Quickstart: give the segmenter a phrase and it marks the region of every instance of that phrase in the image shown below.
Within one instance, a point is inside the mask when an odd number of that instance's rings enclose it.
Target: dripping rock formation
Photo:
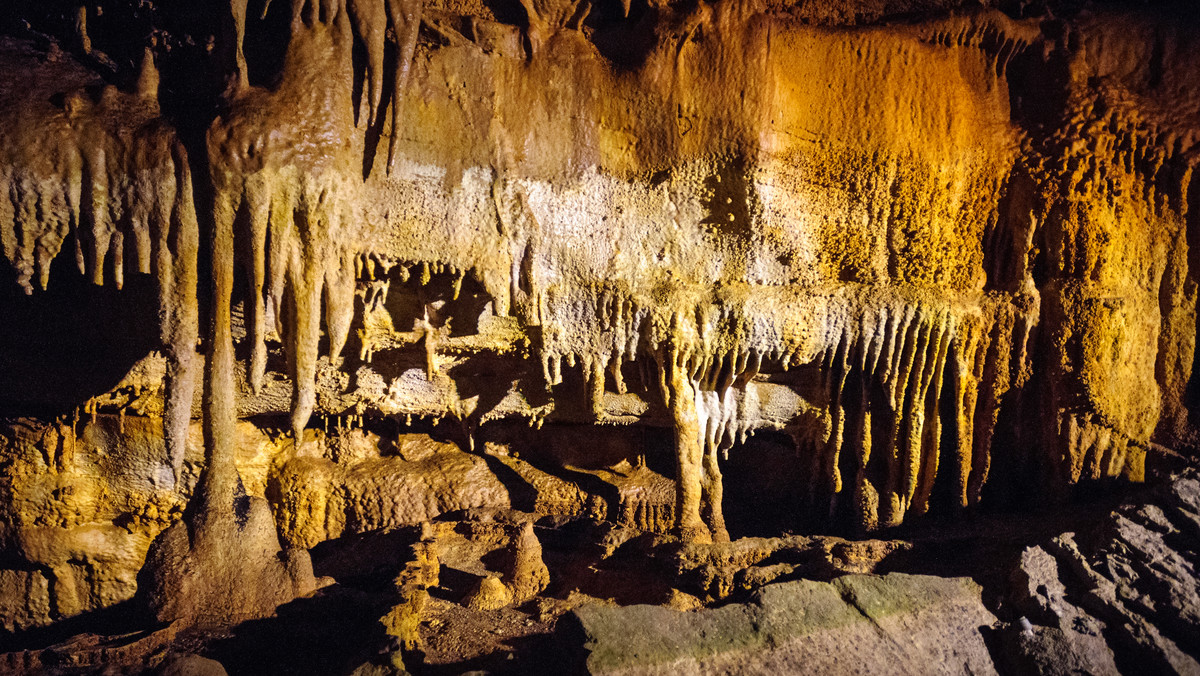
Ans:
[[[1200,386],[1195,371],[1200,234],[1200,20],[1185,3],[1088,0],[696,0],[233,0],[184,6],[159,0],[11,0],[0,12],[0,672],[25,673],[622,673],[841,673],[1200,673]]]

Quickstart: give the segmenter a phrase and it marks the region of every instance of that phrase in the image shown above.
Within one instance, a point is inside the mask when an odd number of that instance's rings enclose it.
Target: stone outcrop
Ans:
[[[605,607],[588,605],[572,612],[584,641],[587,674],[740,673],[784,673],[807,669],[820,673],[894,674],[899,673],[996,674],[981,631],[996,620],[980,601],[980,588],[969,580],[891,575],[881,577],[845,576],[832,583],[805,581],[768,585],[757,592],[752,602],[687,613],[654,606]]]
[[[1197,630],[1200,623],[1200,583],[1196,570],[1200,541],[1200,483],[1194,471],[1164,486],[1143,504],[1128,505],[1115,511],[1094,532],[1062,534],[1045,545],[1026,549],[1013,573],[1012,605],[1023,617],[1004,635],[1013,668],[1048,673],[1126,673],[1142,669],[1178,673],[1199,673]]]

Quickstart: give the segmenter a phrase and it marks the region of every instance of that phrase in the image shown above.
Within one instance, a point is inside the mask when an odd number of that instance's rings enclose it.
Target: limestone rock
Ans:
[[[721,673],[786,673],[801,669],[822,673],[892,674],[897,673],[996,673],[981,632],[996,620],[981,603],[979,586],[968,580],[890,574],[883,577],[848,575],[831,583],[804,581],[767,585],[750,602],[685,613],[653,606],[607,607],[587,604],[571,612],[581,632],[571,637],[587,652],[587,670],[592,674]]]
[[[0,618],[3,618],[3,628],[8,632],[49,623],[54,618],[53,609],[53,599],[50,592],[50,584],[45,575],[38,571],[0,570]]]
[[[666,607],[678,611],[691,611],[700,609],[704,607],[703,602],[698,598],[690,594],[678,590],[672,589],[668,599],[664,605]]]
[[[1066,589],[1060,579],[1058,565],[1056,559],[1040,547],[1028,547],[1022,552],[1019,565],[1013,570],[1011,585],[1011,601],[1014,607],[1025,616],[1041,624],[1055,626],[1062,623],[1068,605],[1065,599]]]
[[[1060,535],[1044,548],[1027,548],[1013,573],[1012,600],[1016,610],[1026,615],[1028,627],[1012,626],[1003,637],[1009,659],[1020,669],[1035,669],[1049,673],[1117,673],[1119,660],[1182,673],[1200,673],[1200,665],[1194,657],[1200,585],[1195,572],[1196,553],[1200,551],[1200,531],[1196,527],[1200,510],[1200,484],[1193,469],[1156,490],[1147,500],[1120,507],[1090,533]]]
[[[1002,653],[997,661],[1017,673],[1034,673],[1052,675],[1088,674],[1112,676],[1122,673],[1116,664],[1113,650],[1109,647],[1102,633],[1102,624],[1086,616],[1077,616],[1078,622],[1061,628],[1052,626],[1032,626],[1026,630],[1018,625],[1005,629],[999,640],[1002,646]]]
[[[868,540],[853,542],[834,537],[812,538],[801,536],[775,538],[742,538],[730,543],[690,544],[661,543],[651,548],[648,555],[678,579],[680,586],[691,593],[714,600],[726,598],[738,590],[751,590],[785,576],[827,579],[846,573],[870,573],[892,553],[906,549],[908,545],[899,541]]]
[[[509,490],[483,458],[456,449],[443,451],[418,461],[408,461],[393,457],[367,459],[359,462],[342,464],[315,458],[298,458],[285,463],[278,476],[278,498],[281,508],[281,536],[295,547],[311,547],[323,541],[349,534],[416,525],[449,512],[472,509],[508,509],[513,505]]]
[[[153,672],[153,676],[227,676],[227,672],[220,662],[194,654],[173,655],[167,659]]]
[[[663,556],[690,591],[711,600],[788,577],[870,571],[888,555],[885,545],[793,546],[801,561],[770,561],[763,543],[730,543],[734,512],[778,511],[777,533],[836,527],[867,533],[940,511],[957,516],[989,499],[1042,503],[1069,499],[1075,487],[1144,482],[1159,467],[1196,461],[1197,184],[1200,161],[1200,42],[1182,4],[1170,3],[891,1],[650,3],[523,0],[516,5],[410,0],[297,0],[256,21],[247,0],[182,9],[165,2],[42,3],[22,0],[0,6],[0,253],[15,293],[0,293],[0,413],[17,420],[0,437],[0,626],[21,630],[112,606],[136,593],[132,572],[146,559],[138,590],[161,618],[256,617],[313,587],[305,550],[345,535],[396,529],[468,509],[580,516],[680,538],[680,556]],[[1185,478],[1154,504],[1121,509],[1101,531],[1062,535],[1022,561],[1015,600],[1052,645],[1087,651],[1097,627],[1063,620],[1087,615],[1118,639],[1113,649],[1161,670],[1197,669],[1196,506]],[[519,601],[545,582],[534,563],[502,587]],[[779,460],[746,469],[742,453],[766,436]],[[502,582],[484,580],[494,605]]]

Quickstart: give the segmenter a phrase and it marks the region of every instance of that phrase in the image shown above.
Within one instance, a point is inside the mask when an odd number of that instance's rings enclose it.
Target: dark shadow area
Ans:
[[[484,460],[488,468],[507,490],[512,508],[517,510],[531,513],[536,510],[538,493],[537,489],[511,468],[503,463],[499,458],[485,453],[479,456]]]
[[[1000,676],[1017,676],[1034,672],[1029,670],[1028,665],[1022,665],[1018,656],[1014,654],[1016,641],[1013,632],[1021,630],[1010,627],[992,627],[982,626],[978,628],[986,647]]]
[[[742,444],[736,444],[728,451],[728,459],[720,462],[724,479],[724,501],[726,525],[732,538],[748,537],[769,537],[797,530],[797,516],[801,508],[802,487],[807,483],[807,462],[802,463],[791,437],[779,432],[757,432]]]
[[[157,297],[156,284],[151,276],[127,272],[123,290],[117,290],[111,283],[101,287],[89,283],[75,268],[70,250],[73,244],[69,239],[64,250],[54,261],[48,289],[27,295],[13,282],[11,268],[0,263],[0,365],[0,411],[10,415],[35,415],[50,419],[70,412],[75,406],[114,387],[136,362],[158,347]]]
[[[39,650],[67,642],[77,636],[87,634],[103,635],[110,638],[124,635],[131,642],[153,631],[150,620],[133,599],[103,609],[85,613],[59,621],[49,626],[8,633],[0,631],[0,653],[28,650]]]
[[[971,469],[965,466],[958,452],[960,439],[958,426],[955,422],[958,416],[957,404],[966,394],[960,391],[958,379],[954,377],[953,369],[948,367],[943,370],[941,389],[942,396],[937,402],[937,414],[941,421],[936,474],[929,499],[929,512],[954,518],[965,509],[962,502]],[[960,358],[958,344],[948,347],[947,364],[953,364]],[[972,439],[975,432],[971,430]]]
[[[243,47],[247,63],[250,85],[272,88],[277,84],[284,64],[288,45],[291,37],[292,3],[272,2],[263,16],[263,2],[251,2],[249,6],[246,22],[246,35]]]
[[[575,653],[567,649],[570,643],[557,639],[555,634],[538,634],[506,639],[502,644],[508,650],[501,650],[460,662],[445,664],[421,664],[408,667],[415,676],[457,676],[468,673],[484,673],[496,676],[566,676],[586,673],[583,660]]]
[[[412,528],[350,535],[320,543],[310,551],[315,577],[329,576],[343,584],[362,589],[375,588],[390,588],[396,572],[406,563],[410,553],[409,547],[418,539],[417,529]]]
[[[477,574],[462,570],[444,564],[439,567],[439,585],[428,589],[429,596],[453,603],[461,603],[467,595],[476,588],[482,578]]]
[[[384,594],[371,594],[339,584],[324,589],[310,597],[298,599],[279,608],[275,617],[243,623],[233,628],[228,637],[209,644],[203,655],[221,662],[231,676],[270,676],[324,674],[333,675],[349,674],[355,668],[376,655],[389,644],[379,619],[394,601]]]
[[[618,70],[635,71],[643,66],[658,43],[659,37],[656,29],[662,18],[662,10],[639,0],[630,1],[629,16],[625,17],[619,0],[607,0],[598,7],[594,7],[584,24],[592,30],[591,39],[600,53]]]
[[[466,420],[473,426],[479,426],[478,437],[486,436],[485,429],[487,425],[479,425],[480,418],[492,412],[508,394],[515,380],[521,392],[539,392],[545,389],[540,384],[540,373],[536,373],[528,360],[514,354],[501,355],[481,353],[450,367],[446,372],[455,382],[459,398],[465,402],[475,398],[474,413]]]
[[[524,28],[528,25],[526,14],[520,3],[514,3],[503,0],[483,0],[482,3],[493,15],[496,21],[500,23],[518,26]]]

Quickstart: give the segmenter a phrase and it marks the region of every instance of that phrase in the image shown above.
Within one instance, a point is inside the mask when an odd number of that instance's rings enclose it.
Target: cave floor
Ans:
[[[747,538],[709,547],[685,547],[672,537],[639,532],[588,519],[541,518],[535,529],[550,576],[550,585],[527,601],[492,609],[467,608],[470,595],[495,568],[506,541],[495,534],[530,514],[460,514],[436,524],[439,572],[419,619],[420,649],[403,651],[405,668],[413,674],[456,674],[474,672],[501,674],[575,673],[583,671],[584,650],[562,624],[572,609],[586,603],[613,605],[653,604],[688,610],[744,602],[763,584],[799,579],[829,580],[847,573],[902,573],[971,579],[982,587],[984,605],[1001,620],[1017,620],[1003,599],[1009,576],[1022,551],[1060,533],[1084,530],[1146,488],[1124,488],[1059,505],[1015,513],[964,513],[936,518],[854,539],[830,535]],[[314,570],[328,584],[313,594],[280,607],[274,617],[218,627],[154,628],[141,619],[133,602],[43,628],[0,637],[0,664],[17,673],[74,674],[150,674],[171,655],[194,654],[218,660],[230,675],[395,673],[383,666],[398,647],[379,621],[396,602],[393,580],[421,533],[415,528],[347,537],[323,543],[312,551]]]

